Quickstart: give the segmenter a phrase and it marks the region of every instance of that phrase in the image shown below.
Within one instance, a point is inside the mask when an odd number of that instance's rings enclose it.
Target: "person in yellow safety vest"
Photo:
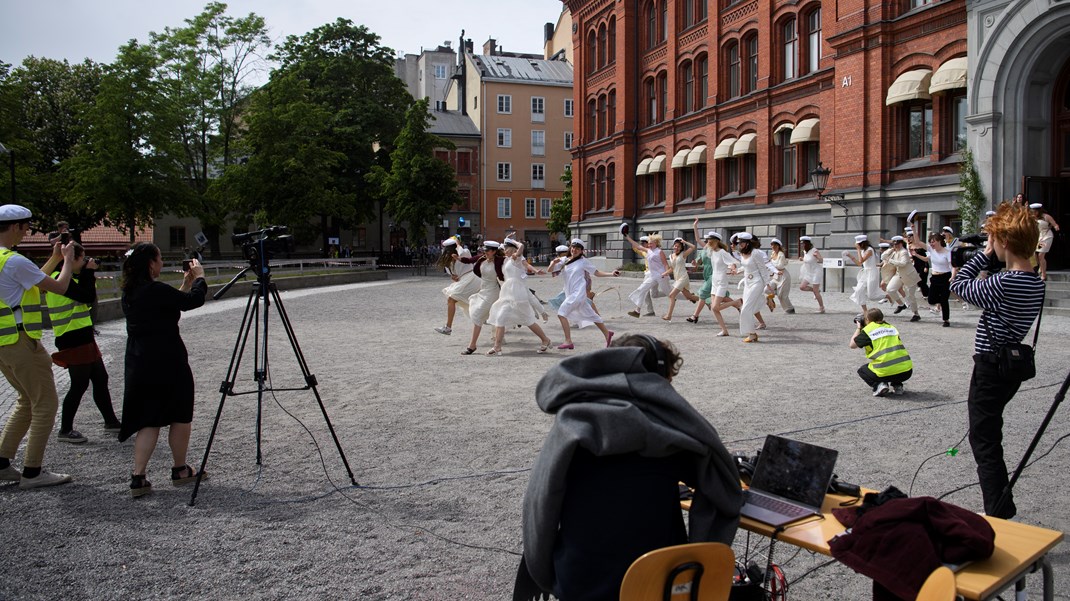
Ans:
[[[44,454],[58,408],[58,399],[49,356],[42,343],[41,291],[64,294],[69,287],[74,247],[57,242],[44,271],[12,249],[21,242],[30,229],[31,211],[19,205],[10,204],[0,206],[0,370],[18,395],[0,438],[0,481],[17,481],[22,489],[57,485],[72,481],[70,475],[50,472],[42,469]],[[11,462],[28,433],[22,471],[17,470]],[[47,275],[62,259],[65,263],[57,279]]]
[[[904,389],[903,383],[912,376],[912,361],[896,329],[885,321],[883,313],[878,309],[869,309],[864,316],[856,316],[855,321],[857,327],[849,344],[850,348],[861,348],[865,350],[869,362],[859,368],[858,374],[873,389],[873,396],[883,397],[891,393],[902,394]]]
[[[70,376],[70,387],[63,400],[60,429],[56,440],[71,443],[84,443],[89,439],[73,428],[74,419],[84,394],[92,381],[94,401],[104,420],[104,432],[119,433],[120,423],[114,412],[108,385],[108,374],[94,336],[93,322],[90,316],[90,308],[96,301],[96,289],[95,270],[99,267],[95,259],[86,257],[82,246],[75,241],[71,283],[65,295],[50,293],[46,295],[48,310],[58,352],[53,354],[52,359],[55,364],[67,369]],[[57,271],[51,275],[57,278],[61,272]]]

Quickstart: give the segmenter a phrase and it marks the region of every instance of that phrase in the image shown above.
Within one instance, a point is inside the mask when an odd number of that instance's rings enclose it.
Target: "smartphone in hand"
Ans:
[[[187,259],[183,261],[182,266],[182,271],[185,272],[189,272],[192,266],[192,261],[191,259]]]

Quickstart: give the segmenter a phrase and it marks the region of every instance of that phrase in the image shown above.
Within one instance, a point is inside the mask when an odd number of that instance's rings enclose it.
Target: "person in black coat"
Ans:
[[[130,485],[132,496],[137,497],[151,493],[151,484],[146,478],[147,465],[155,448],[161,427],[169,427],[168,441],[174,460],[171,475],[173,485],[186,484],[196,479],[196,473],[186,462],[194,404],[194,383],[187,352],[179,332],[178,323],[181,313],[202,306],[207,292],[203,269],[195,258],[179,289],[157,281],[163,266],[159,249],[154,244],[140,243],[129,251],[123,265],[122,286],[122,306],[127,322],[127,340],[122,424],[119,436],[120,442],[137,433],[134,445],[134,466]]]

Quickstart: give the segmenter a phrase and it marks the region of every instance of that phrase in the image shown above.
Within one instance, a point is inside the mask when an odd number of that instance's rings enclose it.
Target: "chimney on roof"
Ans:
[[[465,50],[466,48],[470,51],[471,41],[466,42],[464,36],[464,30],[462,29],[459,39],[459,47],[461,51],[458,53],[459,71],[459,75],[455,75],[457,82],[458,90],[457,88],[458,109],[461,114],[467,116],[466,97],[466,92],[467,74]]]
[[[553,39],[555,27],[553,23],[547,22],[544,26],[544,43],[552,40]]]
[[[493,38],[488,38],[488,40],[484,43],[483,48],[483,54],[490,56],[497,55],[498,53],[496,40]]]

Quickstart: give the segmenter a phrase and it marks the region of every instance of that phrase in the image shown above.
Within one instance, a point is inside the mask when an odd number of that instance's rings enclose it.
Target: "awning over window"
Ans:
[[[686,167],[686,163],[687,157],[690,152],[690,149],[682,149],[675,154],[670,166],[674,169]]]
[[[967,57],[959,57],[947,61],[942,64],[932,76],[929,88],[929,93],[933,94],[944,91],[960,88],[965,88],[967,85]]]
[[[929,89],[932,71],[927,69],[917,69],[906,72],[899,76],[889,88],[885,105],[890,106],[897,103],[918,99],[930,99]]]
[[[707,147],[706,145],[699,145],[690,151],[686,160],[686,165],[691,166],[699,164],[706,163]]]
[[[807,142],[819,142],[820,123],[818,118],[809,118],[801,121],[796,125],[792,132],[790,139],[790,144],[795,144]]]
[[[732,148],[732,156],[741,156],[747,154],[757,154],[756,139],[756,133],[748,133],[741,136],[735,143]]]
[[[729,158],[732,156],[732,149],[737,140],[735,137],[729,137],[722,141],[715,149],[714,160],[719,160]]]
[[[636,176],[642,176],[648,173],[649,166],[653,159],[651,158],[646,158],[641,161],[638,165],[636,171]]]
[[[648,170],[648,174],[660,173],[665,172],[666,155],[660,155],[653,158]]]

